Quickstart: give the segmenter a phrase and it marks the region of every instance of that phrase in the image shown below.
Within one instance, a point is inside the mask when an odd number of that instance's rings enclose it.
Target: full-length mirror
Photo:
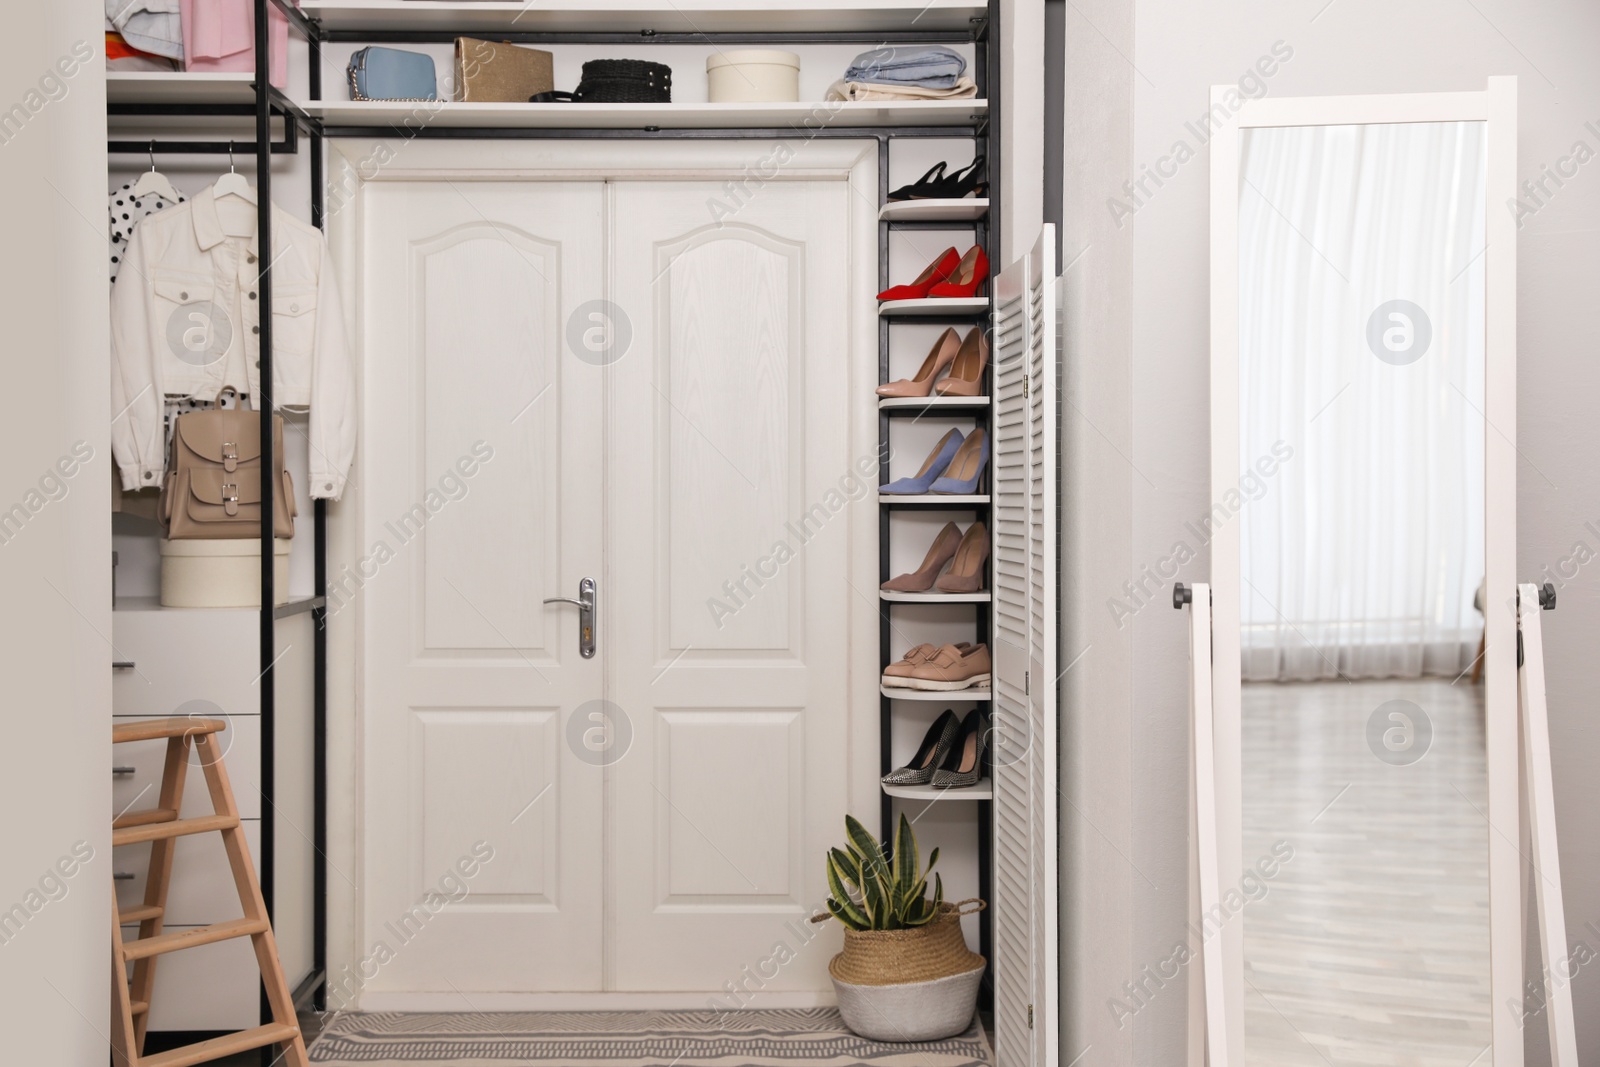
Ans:
[[[1484,636],[1485,520],[1486,122],[1452,121],[1263,127],[1242,129],[1238,145],[1238,516],[1242,859],[1259,873],[1257,898],[1242,911],[1244,1063],[1288,1067],[1349,1063],[1454,1067],[1491,1064],[1490,823],[1482,658]]]

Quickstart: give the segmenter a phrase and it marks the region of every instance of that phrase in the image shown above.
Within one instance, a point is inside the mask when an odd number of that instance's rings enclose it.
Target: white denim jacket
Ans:
[[[160,487],[165,465],[163,418],[165,398],[176,396],[210,400],[230,386],[259,404],[259,268],[255,238],[225,234],[212,191],[208,188],[187,202],[143,219],[129,241],[112,295],[113,412],[112,447],[124,490]],[[272,281],[273,404],[280,408],[309,408],[311,498],[339,499],[355,449],[355,405],[352,368],[336,281],[322,232],[274,207]]]

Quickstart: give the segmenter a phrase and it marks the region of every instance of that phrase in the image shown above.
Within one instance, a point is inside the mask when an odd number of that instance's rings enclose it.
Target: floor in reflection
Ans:
[[[1399,1067],[1483,1067],[1490,1062],[1487,785],[1483,725],[1483,688],[1464,679],[1244,685],[1243,703],[1244,857],[1247,867],[1285,841],[1295,853],[1265,885],[1267,894],[1244,910],[1246,1062],[1253,1067],[1285,1067],[1369,1064]],[[1369,744],[1368,724],[1374,710],[1389,700],[1409,700],[1425,711],[1433,734],[1426,755],[1411,764],[1384,762]]]

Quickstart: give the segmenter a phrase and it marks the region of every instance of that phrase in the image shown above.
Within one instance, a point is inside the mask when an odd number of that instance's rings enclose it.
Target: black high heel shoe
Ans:
[[[960,728],[954,710],[946,709],[935,721],[924,736],[915,755],[909,763],[882,776],[881,782],[891,785],[922,785],[928,783],[938,768],[946,762],[947,753],[955,742]]]
[[[982,764],[987,732],[984,728],[983,713],[975,708],[966,717],[961,726],[959,739],[951,746],[943,763],[931,776],[931,784],[935,787],[944,789],[977,786],[982,776]]]
[[[936,194],[929,191],[938,188],[940,184],[946,180],[945,173],[947,166],[946,161],[940,161],[916,182],[901,187],[889,193],[887,199],[891,202],[930,198]]]
[[[945,178],[937,195],[941,198],[952,199],[960,199],[972,196],[981,198],[987,196],[989,187],[986,178],[986,156],[978,155],[970,165]]]
[[[916,182],[896,189],[888,195],[889,202],[932,199],[962,199],[970,196],[983,197],[988,195],[988,184],[986,178],[986,157],[980,154],[969,165],[947,175],[947,162],[941,161]]]

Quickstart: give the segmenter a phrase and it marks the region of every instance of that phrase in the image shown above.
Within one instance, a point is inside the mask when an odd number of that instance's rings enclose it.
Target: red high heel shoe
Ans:
[[[926,294],[930,298],[962,298],[974,296],[988,276],[989,262],[981,246],[974,245],[961,258],[959,264],[946,279],[930,287]]]
[[[920,299],[928,296],[932,288],[946,281],[963,261],[953,246],[941,253],[912,283],[894,286],[879,293],[876,298],[881,301]]]

